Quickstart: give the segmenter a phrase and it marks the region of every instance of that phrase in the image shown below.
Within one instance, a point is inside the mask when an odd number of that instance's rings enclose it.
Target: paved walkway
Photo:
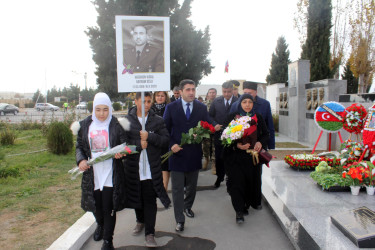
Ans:
[[[263,203],[263,209],[259,211],[251,208],[249,215],[245,217],[245,223],[241,225],[237,225],[235,221],[235,213],[232,207],[229,194],[227,194],[225,185],[221,185],[219,189],[215,190],[211,190],[211,186],[215,181],[217,176],[213,176],[210,171],[200,172],[198,184],[199,188],[207,190],[198,191],[193,208],[195,215],[193,219],[186,217],[185,227],[185,231],[180,234],[176,233],[174,229],[176,225],[172,208],[167,210],[161,209],[162,205],[158,203],[159,210],[157,215],[156,230],[156,240],[160,247],[157,249],[197,249],[201,250],[210,249],[220,250],[235,249],[294,249],[292,245],[275,218],[267,205]],[[117,222],[114,238],[114,246],[118,249],[147,249],[144,245],[144,235],[136,236],[131,235],[133,227],[135,226],[135,215],[133,210],[125,210],[118,213]],[[94,242],[91,237],[81,249],[100,249],[102,242]]]

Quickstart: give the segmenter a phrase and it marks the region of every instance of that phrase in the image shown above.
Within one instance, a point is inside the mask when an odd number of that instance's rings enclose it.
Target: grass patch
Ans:
[[[308,147],[295,142],[276,142],[276,148],[308,148]]]
[[[40,130],[25,130],[21,131],[17,131],[17,138],[14,145],[0,146],[0,151],[4,153],[5,157],[0,164],[0,175],[2,168],[7,169],[17,169],[17,175],[9,175],[4,178],[0,178],[0,228],[2,228],[2,235],[0,238],[0,245],[5,249],[45,249],[81,216],[85,213],[80,207],[80,199],[81,195],[80,186],[80,177],[72,181],[67,173],[75,164],[75,157],[74,150],[66,155],[55,155],[47,151],[11,156],[15,154],[21,154],[39,150],[46,148],[46,139]]]

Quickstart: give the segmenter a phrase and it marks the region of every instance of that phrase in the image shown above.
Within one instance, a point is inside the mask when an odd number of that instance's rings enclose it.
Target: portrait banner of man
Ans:
[[[118,92],[161,91],[168,91],[170,87],[170,45],[169,22],[169,17],[139,16],[116,16],[116,50],[117,64],[118,86]]]

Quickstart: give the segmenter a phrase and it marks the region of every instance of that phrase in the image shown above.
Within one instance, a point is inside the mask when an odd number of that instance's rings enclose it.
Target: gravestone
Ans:
[[[335,215],[331,216],[331,220],[334,225],[356,245],[360,248],[375,248],[375,212],[364,206],[359,208],[342,213]]]
[[[279,113],[279,130],[281,134],[286,135],[298,141],[304,141],[305,127],[304,128],[305,118],[305,110],[303,109],[305,92],[304,85],[310,81],[310,64],[309,60],[299,60],[288,65],[288,87],[280,88],[279,92],[280,94],[280,99],[282,93],[282,101],[280,100]]]
[[[325,102],[332,101],[338,102],[340,94],[346,93],[346,80],[326,79],[314,82],[310,82],[310,64],[309,60],[299,60],[288,65],[288,87],[278,89],[280,102],[279,109],[279,129],[280,133],[289,137],[297,141],[304,142],[313,145],[316,143],[321,131],[314,121],[314,114],[316,109]],[[329,133],[324,131],[318,145],[319,148],[328,149],[329,145]],[[335,150],[339,144],[339,139],[336,134],[332,134],[331,149]]]

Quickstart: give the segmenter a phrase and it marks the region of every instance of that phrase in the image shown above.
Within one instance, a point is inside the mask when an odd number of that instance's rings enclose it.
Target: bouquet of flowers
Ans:
[[[230,146],[233,142],[238,140],[248,138],[243,142],[250,142],[252,148],[253,148],[256,141],[256,128],[256,117],[255,115],[253,120],[250,116],[236,116],[236,118],[230,122],[228,126],[226,127],[221,136],[222,144],[225,146]],[[252,138],[247,137],[251,136]],[[255,142],[254,139],[254,135],[255,137]]]
[[[200,144],[204,137],[205,138],[210,138],[210,134],[216,133],[215,132],[215,128],[209,123],[205,121],[199,121],[196,127],[194,127],[189,129],[188,133],[182,133],[181,142],[179,145],[181,147],[186,144]],[[161,156],[162,160],[162,165],[173,153],[174,152],[170,151],[165,154]]]
[[[118,145],[103,152],[98,156],[96,158],[88,159],[87,164],[91,166],[97,163],[99,163],[109,159],[114,158],[117,153],[124,154],[126,155],[138,153],[136,150],[136,146],[132,145],[128,145],[125,143]],[[79,174],[83,173],[83,171],[80,171],[78,166],[77,166],[67,172],[72,175],[71,180],[76,179]]]
[[[256,142],[257,142],[257,117],[255,116],[251,117],[247,116],[241,116],[237,115],[234,120],[232,120],[222,133],[221,138],[223,146],[228,146],[232,145],[236,141],[244,143],[242,144],[250,143],[250,148],[245,151],[253,156],[253,161],[254,165],[260,163],[259,154],[262,161],[269,167],[268,163],[272,157],[268,152],[262,149],[259,153],[257,151],[253,150]]]
[[[374,164],[373,164],[369,161],[367,161],[367,167],[365,168],[365,172],[364,176],[365,178],[365,182],[367,186],[375,186],[375,168]]]
[[[355,164],[359,166],[353,167],[351,167],[347,173],[347,171],[343,171],[342,176],[343,178],[347,178],[349,175],[349,179],[350,177],[352,184],[350,185],[355,186],[360,186],[360,185],[363,181],[363,179],[365,175],[365,167],[360,164]]]

